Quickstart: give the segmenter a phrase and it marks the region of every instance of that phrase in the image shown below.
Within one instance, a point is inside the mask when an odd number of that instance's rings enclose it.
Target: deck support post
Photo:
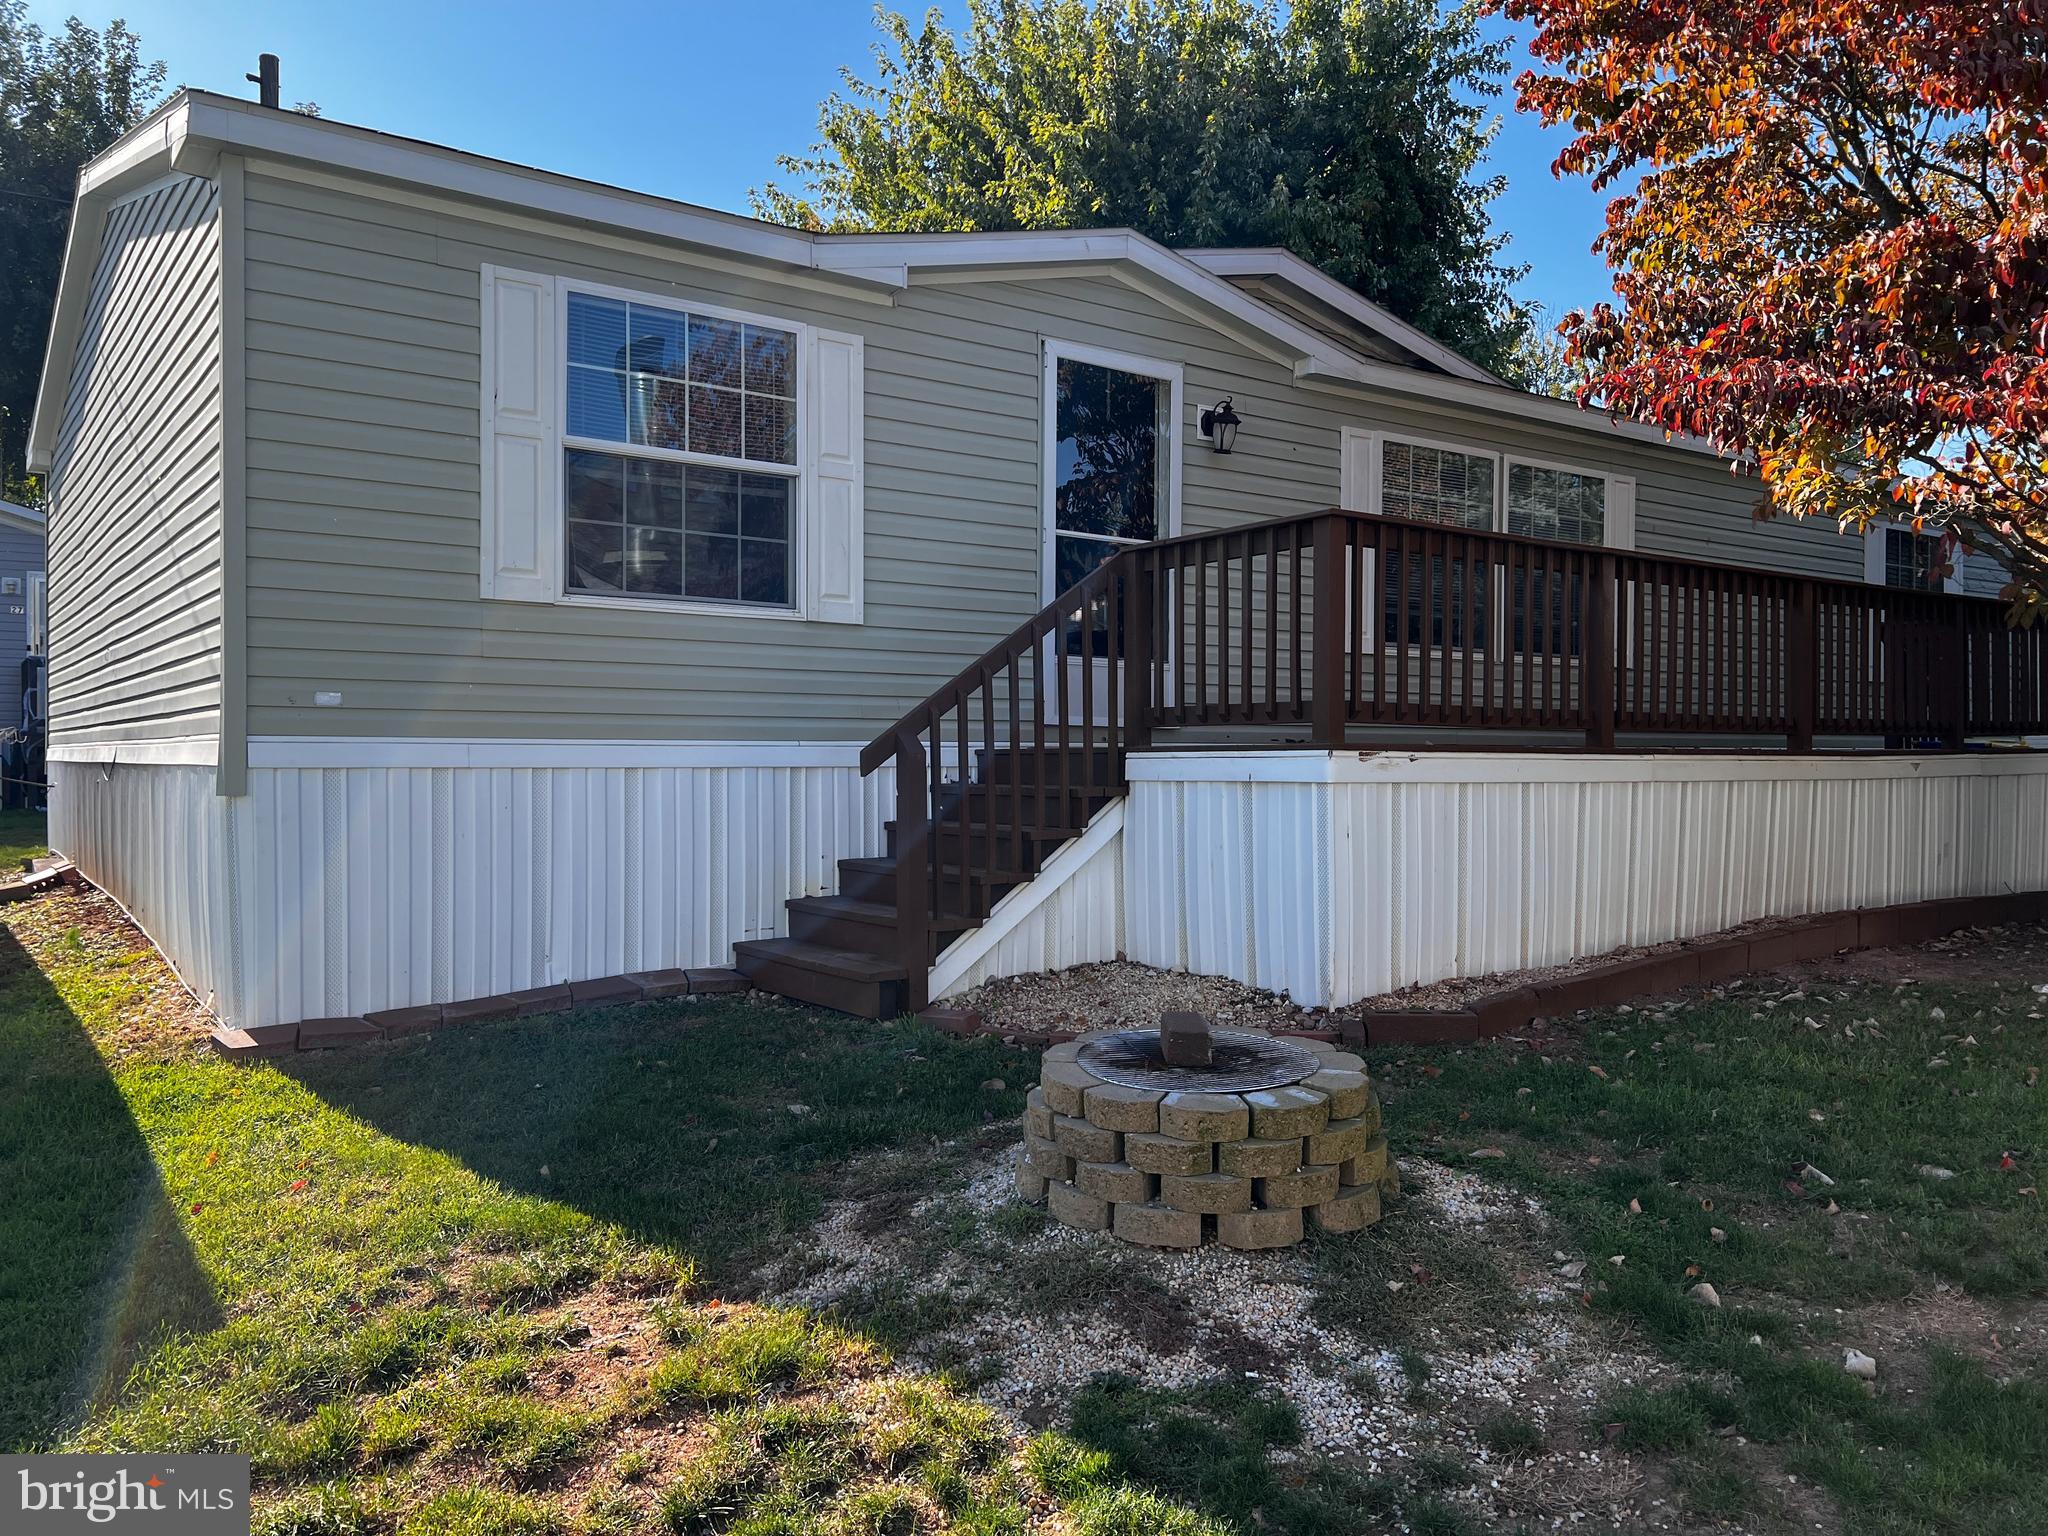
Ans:
[[[1119,557],[1125,564],[1123,614],[1123,681],[1124,745],[1126,753],[1146,750],[1151,746],[1152,724],[1151,692],[1153,667],[1154,617],[1154,561],[1143,551],[1132,551]]]
[[[1818,712],[1818,614],[1815,585],[1811,581],[1797,580],[1792,586],[1787,643],[1786,671],[1790,725],[1788,751],[1813,752]]]
[[[1324,513],[1315,520],[1312,537],[1314,550],[1311,655],[1311,715],[1313,743],[1320,748],[1342,748],[1345,734],[1345,633],[1347,610],[1344,564],[1345,526],[1340,513]]]
[[[1615,674],[1616,616],[1619,610],[1618,563],[1612,552],[1602,552],[1597,558],[1585,602],[1584,632],[1586,636],[1586,653],[1581,664],[1587,751],[1612,752],[1615,746]]]
[[[926,754],[917,732],[899,728],[894,739],[896,839],[894,885],[898,958],[904,970],[905,1012],[917,1013],[929,1005],[930,913],[927,873],[932,847],[926,801]]]

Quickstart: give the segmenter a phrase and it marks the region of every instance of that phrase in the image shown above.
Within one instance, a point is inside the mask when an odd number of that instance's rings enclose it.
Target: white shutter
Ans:
[[[1606,482],[1604,517],[1605,543],[1611,548],[1634,549],[1636,544],[1635,481],[1632,477],[1608,476]]]
[[[823,622],[859,624],[863,622],[864,474],[863,342],[860,336],[821,330],[813,333],[811,399],[806,617]]]
[[[560,596],[560,457],[556,435],[560,367],[556,355],[557,328],[554,279],[487,266],[482,268],[482,465],[481,596],[491,599],[554,603]]]
[[[1376,514],[1380,511],[1376,469],[1379,433],[1345,426],[1340,431],[1340,506],[1344,509]]]

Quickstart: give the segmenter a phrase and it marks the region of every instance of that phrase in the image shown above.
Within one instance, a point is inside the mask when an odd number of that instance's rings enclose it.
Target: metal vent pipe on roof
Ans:
[[[246,75],[246,80],[259,84],[259,101],[262,106],[275,109],[280,106],[279,69],[279,56],[271,53],[264,53],[259,56],[259,72]]]

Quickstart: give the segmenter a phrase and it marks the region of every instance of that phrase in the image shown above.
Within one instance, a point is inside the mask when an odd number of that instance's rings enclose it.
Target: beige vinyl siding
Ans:
[[[967,282],[918,281],[884,305],[832,289],[512,220],[487,219],[429,199],[373,197],[329,178],[290,178],[251,166],[246,213],[249,683],[251,734],[604,739],[859,740],[882,728],[1040,604],[1042,337],[1050,336],[1179,363],[1184,369],[1184,524],[1191,531],[1336,504],[1341,426],[1403,430],[1636,475],[1641,547],[1858,576],[1862,554],[1828,531],[1751,525],[1752,489],[1706,457],[1444,406],[1307,389],[1277,360],[1117,278],[1100,274]],[[850,627],[750,617],[480,601],[478,272],[485,262],[660,292],[859,333],[864,338],[866,425],[865,624]],[[1235,454],[1219,458],[1193,436],[1196,411],[1228,393],[1246,420]],[[341,708],[314,708],[314,691],[340,691]]]
[[[111,208],[74,359],[52,464],[49,529],[50,739],[53,747],[218,736],[221,668],[221,566],[220,244],[217,185],[181,175]]]

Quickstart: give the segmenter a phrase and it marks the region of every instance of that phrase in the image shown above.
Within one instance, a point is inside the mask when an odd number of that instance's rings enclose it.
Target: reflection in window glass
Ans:
[[[1444,523],[1456,527],[1486,530],[1494,527],[1495,461],[1490,457],[1389,439],[1381,447],[1381,511],[1389,516]]]
[[[565,465],[567,587],[576,593],[790,606],[792,585],[792,479],[569,448]]]
[[[1603,477],[1566,470],[1511,462],[1508,475],[1507,531],[1513,534],[1600,545],[1604,540],[1606,483]]]
[[[1055,391],[1053,591],[1062,592],[1114,556],[1119,547],[1156,539],[1167,520],[1170,386],[1164,381],[1068,358],[1057,362]]]
[[[690,314],[683,310],[572,292],[569,297],[568,350],[568,432],[574,437],[781,465],[796,463],[796,336],[792,331]]]
[[[1942,586],[1934,574],[1938,559],[1938,538],[1911,529],[1887,528],[1885,532],[1884,565],[1885,585],[1892,588],[1916,591],[1938,591]]]

